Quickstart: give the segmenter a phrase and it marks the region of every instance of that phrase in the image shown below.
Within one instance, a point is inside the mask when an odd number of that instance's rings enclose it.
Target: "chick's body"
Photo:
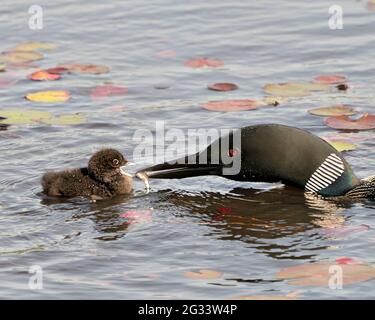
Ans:
[[[72,169],[58,172],[48,172],[42,178],[43,192],[49,196],[64,197],[86,196],[87,197],[94,196],[102,198],[108,198],[116,195],[132,193],[133,188],[132,177],[121,170],[121,166],[124,166],[127,162],[119,151],[112,149],[103,149],[94,154],[90,160],[87,168]]]

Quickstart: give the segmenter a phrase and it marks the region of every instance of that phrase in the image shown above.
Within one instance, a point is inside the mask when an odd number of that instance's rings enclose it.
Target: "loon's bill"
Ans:
[[[276,124],[265,124],[245,127],[234,131],[218,139],[201,152],[178,159],[172,162],[167,162],[143,169],[138,172],[150,178],[172,179],[208,175],[217,175],[239,181],[266,182],[281,182],[303,188],[307,192],[327,197],[347,196],[353,198],[375,198],[375,177],[363,180],[358,179],[350,166],[339,151],[324,140],[304,130],[288,126]],[[235,163],[239,165],[238,170],[232,170]],[[237,143],[234,142],[238,136]]]

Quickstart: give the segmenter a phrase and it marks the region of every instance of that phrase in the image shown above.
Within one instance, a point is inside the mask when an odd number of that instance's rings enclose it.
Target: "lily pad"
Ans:
[[[294,300],[298,299],[299,295],[299,291],[295,291],[284,295],[255,295],[237,296],[231,297],[228,299],[233,300]]]
[[[290,96],[294,96],[298,97],[303,96],[307,96],[316,91],[327,91],[329,88],[329,86],[325,84],[314,83],[308,82],[289,82],[285,83],[268,84],[263,87],[263,89],[266,93],[278,96],[286,97]]]
[[[128,211],[119,215],[121,216],[119,217],[127,219],[127,224],[131,224],[148,223],[152,221],[152,211],[150,210],[131,210],[133,211]]]
[[[343,83],[347,81],[347,79],[345,76],[339,75],[323,75],[319,76],[316,76],[313,80],[313,82],[317,83],[326,84],[339,84]]]
[[[0,116],[7,119],[0,120],[0,123],[3,123],[11,125],[19,125],[34,124],[44,122],[50,120],[52,117],[52,113],[45,111],[33,110],[23,109],[4,109],[0,111]]]
[[[332,236],[336,238],[345,238],[354,234],[368,231],[370,228],[370,226],[365,224],[360,224],[362,225],[351,227],[329,228],[327,228],[323,229],[324,233],[330,236]]]
[[[184,63],[185,66],[193,68],[213,67],[219,67],[224,65],[224,62],[220,60],[216,59],[200,58],[199,56],[198,58],[187,60]]]
[[[336,150],[340,152],[349,151],[355,150],[357,147],[356,145],[350,142],[343,140],[330,140],[326,139],[326,141],[332,145]]]
[[[46,71],[40,70],[42,71],[37,71],[33,73],[29,76],[29,79],[36,81],[51,81],[60,79],[62,77],[58,74],[50,73]]]
[[[80,64],[76,63],[78,64],[60,64],[56,67],[68,69],[70,71],[68,72],[77,73],[96,74],[100,74],[107,73],[111,70],[106,66],[102,65],[88,64]]]
[[[184,272],[184,276],[191,279],[208,280],[218,279],[222,277],[223,273],[218,271],[207,269],[203,269],[196,272],[190,271]]]
[[[52,67],[54,68],[50,68],[43,71],[50,73],[51,74],[60,74],[69,72],[69,69],[62,67]]]
[[[170,50],[162,50],[164,51],[160,51],[156,53],[156,56],[162,58],[172,58],[176,57],[177,54],[176,51]]]
[[[92,99],[102,98],[110,96],[122,96],[127,94],[129,90],[125,87],[110,84],[106,84],[93,88],[90,94]]]
[[[70,95],[68,91],[59,91],[55,90],[57,91],[41,91],[33,93],[28,94],[26,95],[26,99],[27,99],[34,102],[55,103],[60,102],[64,102],[70,99]]]
[[[82,113],[76,113],[74,114],[66,114],[54,117],[50,119],[47,119],[43,122],[47,124],[54,125],[76,125],[84,123],[87,121],[87,117]]]
[[[58,125],[74,125],[83,123],[87,121],[87,119],[85,115],[81,113],[71,114],[65,114],[54,117],[52,113],[47,111],[43,111],[26,109],[4,109],[0,111],[0,124],[15,125],[41,124]]]
[[[236,84],[230,83],[216,83],[214,84],[208,85],[208,89],[216,91],[230,91],[238,89],[238,86]]]
[[[358,113],[354,108],[340,104],[338,105],[330,106],[311,109],[308,112],[313,115],[328,117],[331,116],[338,116],[347,115],[345,116],[353,115]]]
[[[241,99],[237,100],[230,100],[212,101],[202,104],[202,107],[207,110],[213,111],[224,112],[231,112],[238,111],[253,110],[258,108],[259,104],[260,103],[256,100],[252,99]]]
[[[295,285],[312,286],[328,286],[332,275],[329,271],[331,266],[337,266],[341,267],[343,279],[343,285],[347,285],[365,281],[375,278],[375,267],[347,257],[343,257],[333,261],[329,261],[306,264],[285,268],[276,274],[276,278],[279,279],[289,280],[289,284]]]
[[[325,124],[330,127],[335,129],[344,130],[370,130],[375,129],[375,115],[365,114],[360,118],[355,120],[350,119],[348,116],[346,116],[330,117],[326,119],[325,120]]]
[[[41,49],[42,50],[51,50],[56,48],[56,45],[51,43],[41,42],[27,42],[19,44],[13,48],[13,50],[20,51],[33,51]]]
[[[43,55],[41,53],[34,51],[9,51],[0,54],[0,62],[5,63],[22,63],[31,62],[43,59]]]

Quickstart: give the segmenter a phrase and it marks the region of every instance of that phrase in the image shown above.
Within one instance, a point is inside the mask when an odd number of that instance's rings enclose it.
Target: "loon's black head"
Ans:
[[[275,124],[260,125],[250,126],[235,130],[215,141],[201,152],[178,159],[172,162],[167,162],[140,170],[150,178],[181,178],[205,175],[219,175],[233,180],[246,181],[273,182],[279,181],[313,191],[321,195],[330,196],[342,195],[360,183],[351,168],[339,152],[328,143],[320,138],[306,131],[297,128]]]

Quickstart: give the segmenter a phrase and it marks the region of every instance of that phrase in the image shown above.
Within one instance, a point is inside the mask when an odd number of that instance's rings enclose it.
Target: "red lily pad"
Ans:
[[[127,224],[128,224],[148,223],[152,221],[152,211],[148,210],[131,210],[133,211],[128,211],[119,215],[121,216],[119,217],[127,219]]]
[[[188,67],[195,68],[212,67],[216,67],[223,66],[224,64],[224,62],[220,60],[215,59],[201,58],[194,58],[196,59],[191,59],[184,62],[184,65]]]
[[[352,235],[358,233],[368,231],[370,228],[370,226],[365,224],[361,224],[361,225],[353,227],[330,228],[327,228],[323,229],[325,233],[327,235],[339,238],[344,238]]]
[[[85,64],[75,63],[71,64],[67,63],[69,64],[60,64],[56,67],[63,68],[65,68],[69,70],[69,72],[76,73],[97,74],[108,73],[110,70],[107,66],[91,64]]]
[[[231,112],[238,111],[253,110],[258,108],[259,103],[257,100],[251,99],[240,99],[238,100],[231,100],[211,101],[201,105],[203,106],[202,107],[207,110],[213,111],[224,112]]]
[[[50,73],[46,71],[40,70],[42,71],[37,71],[31,74],[29,77],[30,80],[39,81],[47,81],[45,80],[51,81],[60,79],[62,77],[58,74],[56,74]]]
[[[172,58],[176,57],[177,54],[176,51],[170,50],[162,50],[164,51],[160,51],[156,53],[156,56],[162,58]]]
[[[339,75],[323,75],[319,76],[317,76],[312,80],[316,83],[327,84],[341,84],[347,81],[347,79],[345,76]]]
[[[90,94],[92,99],[97,99],[104,98],[110,96],[122,96],[127,94],[129,90],[125,87],[114,85],[109,84],[105,84],[94,88],[95,89],[92,89]]]
[[[69,69],[64,67],[53,67],[55,68],[50,68],[43,71],[45,71],[51,74],[60,74],[69,72]]]
[[[208,85],[208,89],[216,91],[230,91],[238,89],[238,86],[236,84],[230,83],[216,83],[214,84]]]
[[[375,115],[371,115],[366,113],[361,118],[354,120],[351,119],[347,116],[330,117],[326,119],[324,121],[326,125],[332,128],[342,130],[370,130],[375,129]]]
[[[13,86],[16,82],[15,80],[4,79],[0,79],[0,88],[5,88]]]

